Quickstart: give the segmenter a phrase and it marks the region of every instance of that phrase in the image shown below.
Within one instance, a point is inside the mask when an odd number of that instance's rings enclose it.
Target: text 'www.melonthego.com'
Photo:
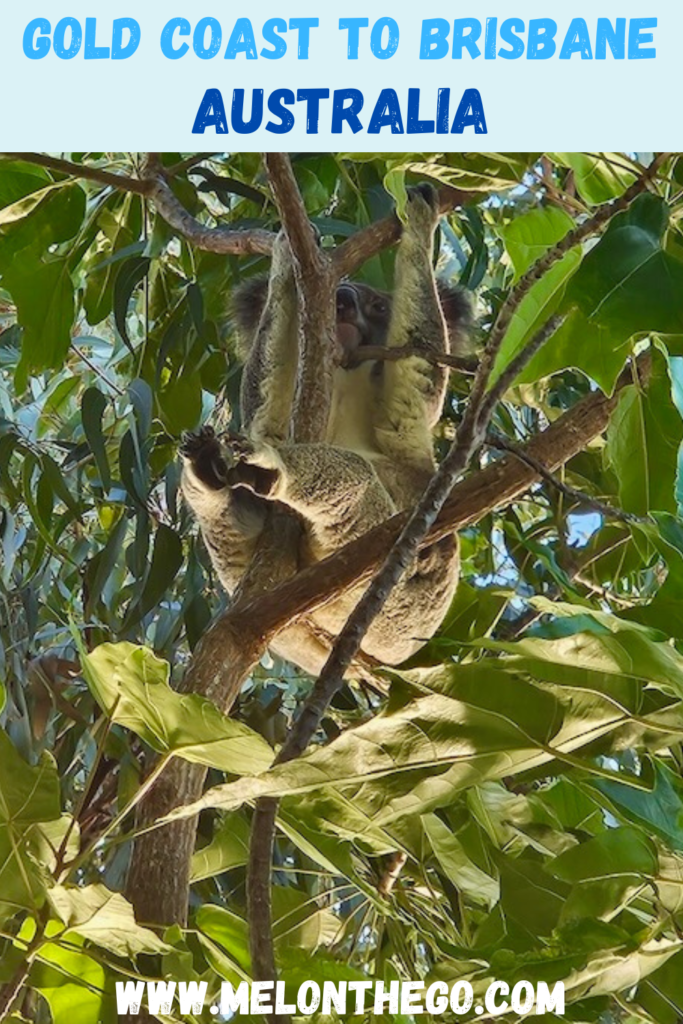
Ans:
[[[156,982],[116,982],[117,1013],[137,1013],[145,1003],[151,1013],[170,1013],[175,1006],[184,1014],[199,1014],[208,1003],[211,1014],[232,1018],[235,1014],[255,1015],[267,1013],[303,1015],[361,1013],[414,1015],[424,1013],[438,1015],[448,1011],[475,1019],[486,1019],[510,1011],[522,1014],[565,1013],[564,985],[558,981],[552,988],[545,982],[518,981],[512,985],[502,981],[495,981],[482,988],[462,979],[454,983],[393,980],[387,983],[381,981],[303,982],[296,993],[287,992],[286,981],[241,982],[236,988],[229,982],[223,982],[220,989],[210,996],[207,982],[164,981]]]

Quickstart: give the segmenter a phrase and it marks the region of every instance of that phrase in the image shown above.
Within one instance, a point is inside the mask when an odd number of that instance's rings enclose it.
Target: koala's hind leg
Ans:
[[[222,583],[229,593],[233,593],[250,562],[265,520],[266,506],[247,490],[233,491],[227,483],[228,465],[224,450],[212,428],[206,427],[196,433],[184,436],[181,452],[183,465],[181,484],[183,495],[196,516],[213,565]]]
[[[297,295],[293,272],[291,251],[285,235],[281,230],[274,245],[266,300],[243,373],[241,397],[243,428],[250,437],[271,441],[284,441],[288,436],[296,382],[298,358]]]
[[[390,517],[397,509],[369,461],[355,452],[320,443],[293,445],[255,445],[250,452],[241,449],[234,465],[228,472],[228,483],[237,490],[244,488],[268,500],[280,502],[297,512],[304,521],[314,557],[319,558]]]

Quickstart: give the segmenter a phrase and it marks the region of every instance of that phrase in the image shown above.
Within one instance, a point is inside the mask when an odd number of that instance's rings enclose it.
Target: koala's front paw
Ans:
[[[417,186],[408,189],[408,199],[406,207],[406,228],[408,232],[421,237],[430,237],[439,219],[438,193],[430,183],[422,183]]]
[[[187,432],[183,434],[180,450],[181,455],[186,465],[190,466],[197,479],[206,486],[213,490],[218,490],[226,486],[227,482],[228,467],[223,454],[222,448],[213,428],[207,425],[195,432]]]
[[[275,449],[268,445],[254,446],[248,439],[232,435],[225,443],[235,459],[227,474],[227,482],[230,487],[245,487],[261,497],[274,498],[282,478],[282,463]]]

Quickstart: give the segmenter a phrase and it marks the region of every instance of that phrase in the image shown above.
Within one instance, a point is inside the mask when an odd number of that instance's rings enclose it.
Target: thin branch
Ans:
[[[122,396],[126,393],[116,383],[110,380],[101,368],[100,368],[92,361],[85,354],[76,344],[73,339],[70,347],[82,362],[90,368],[93,373],[98,377],[119,396]]]
[[[292,435],[296,442],[317,442],[325,438],[332,396],[333,360],[336,338],[336,282],[332,275],[329,257],[321,250],[296,181],[289,156],[284,153],[265,153],[263,157],[274,199],[291,249],[298,297],[298,325],[299,351],[297,384],[293,410]]]
[[[436,353],[416,346],[406,345],[391,348],[377,345],[363,345],[354,351],[348,359],[342,364],[345,369],[350,369],[366,361],[387,361],[391,362],[415,356],[419,357],[431,365],[448,367],[468,375],[475,375],[478,365],[478,359],[474,357],[467,357],[459,356],[448,353]]]
[[[167,182],[160,162],[156,154],[149,154],[143,171],[146,193],[163,219],[176,231],[199,249],[216,253],[240,255],[267,254],[271,252],[275,234],[264,229],[239,230],[220,227],[210,227],[200,222],[187,211],[176,197]]]
[[[651,521],[648,519],[612,506],[564,483],[541,462],[525,450],[523,446],[512,441],[489,429],[487,433],[487,445],[500,451],[509,452],[536,471],[541,479],[548,483],[560,493],[577,504],[586,506],[600,514],[605,518],[619,521],[630,524],[634,523],[643,524]]]
[[[119,190],[144,195],[148,193],[148,186],[145,181],[128,176],[114,173],[91,166],[53,157],[40,153],[20,153],[0,153],[0,160],[19,160],[47,168],[66,175],[96,182],[107,185]]]
[[[566,316],[559,314],[550,318],[510,362],[487,393],[481,395],[480,401],[479,418],[483,423],[488,423],[495,407],[533,357],[563,323]]]
[[[213,153],[196,153],[181,160],[174,164],[164,168],[163,173],[168,179],[179,175],[191,169],[197,164],[207,160],[219,154]]]

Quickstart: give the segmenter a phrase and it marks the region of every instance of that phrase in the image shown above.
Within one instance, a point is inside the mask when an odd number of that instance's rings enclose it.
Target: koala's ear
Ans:
[[[238,333],[238,347],[243,358],[248,354],[266,302],[268,290],[268,277],[264,275],[256,275],[245,280],[234,290],[232,297],[232,314]]]
[[[474,318],[472,304],[469,293],[463,288],[449,284],[442,280],[437,280],[437,290],[451,341],[452,350],[456,353],[464,353],[470,346],[470,337],[474,323]]]

